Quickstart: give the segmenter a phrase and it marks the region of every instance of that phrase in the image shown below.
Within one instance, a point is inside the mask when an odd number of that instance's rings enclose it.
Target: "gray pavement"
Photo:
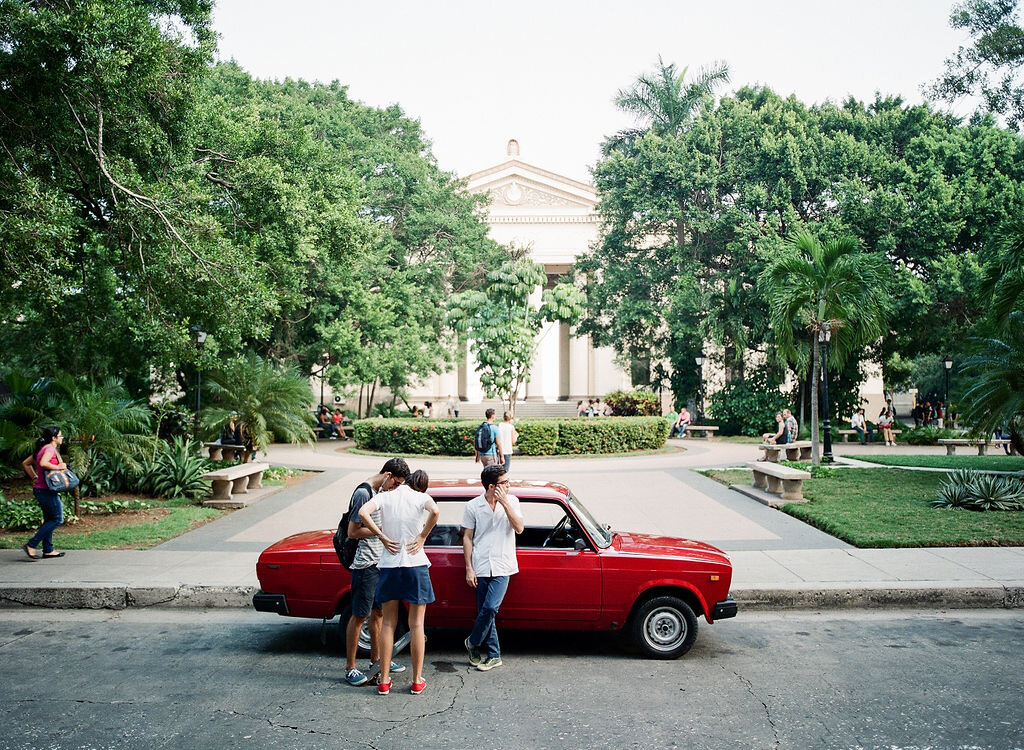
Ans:
[[[672,441],[686,451],[628,458],[514,458],[512,477],[565,482],[601,521],[623,530],[660,533],[706,541],[728,551],[734,567],[733,594],[743,608],[926,607],[1024,607],[1024,548],[952,548],[860,550],[696,473],[692,469],[743,464],[757,455],[756,446],[715,441]],[[60,560],[30,562],[20,550],[0,550],[0,604],[114,609],[149,606],[219,607],[247,606],[256,587],[255,564],[261,550],[286,535],[315,528],[333,528],[346,506],[353,486],[380,468],[381,458],[351,454],[331,442],[314,447],[274,446],[267,459],[272,463],[319,471],[304,482],[264,495],[258,502],[148,551],[72,551]],[[479,477],[479,466],[468,459],[413,460],[434,478]],[[869,452],[929,452],[929,448],[839,445],[835,454],[862,455]]]

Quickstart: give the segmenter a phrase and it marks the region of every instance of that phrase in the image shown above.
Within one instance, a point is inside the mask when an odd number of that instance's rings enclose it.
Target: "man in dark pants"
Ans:
[[[515,535],[523,532],[524,524],[517,498],[508,492],[509,481],[503,465],[497,464],[484,467],[481,478],[485,493],[467,503],[462,523],[464,531],[463,541],[467,584],[476,590],[477,616],[471,633],[464,642],[472,665],[482,672],[502,665],[495,619],[508,587],[510,576],[518,572],[515,542]]]
[[[402,484],[410,473],[408,465],[403,458],[392,458],[387,461],[379,473],[369,478],[353,492],[347,532],[349,538],[360,540],[351,569],[351,590],[352,614],[346,628],[346,680],[350,685],[357,686],[364,684],[371,678],[380,657],[378,644],[382,623],[382,610],[375,598],[379,574],[377,565],[383,552],[383,543],[360,522],[359,509],[378,492],[388,491]],[[368,616],[371,647],[371,674],[367,675],[356,667],[356,658],[360,631]],[[391,662],[390,672],[402,672],[407,668],[403,665]],[[379,510],[371,517],[379,526],[381,519]]]

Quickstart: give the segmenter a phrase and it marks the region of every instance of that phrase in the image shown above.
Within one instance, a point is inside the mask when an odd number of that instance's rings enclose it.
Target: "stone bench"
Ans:
[[[204,474],[203,478],[212,481],[213,493],[209,501],[204,501],[204,505],[215,505],[219,507],[241,507],[245,504],[238,501],[237,505],[229,505],[233,495],[246,494],[249,489],[257,489],[262,488],[262,479],[264,471],[269,468],[269,464],[257,462],[253,463],[244,463],[215,470]]]
[[[764,451],[764,461],[773,462],[777,462],[780,458],[781,451],[785,451],[787,460],[796,461],[801,460],[805,461],[811,459],[812,451],[812,445],[811,441],[795,441],[797,442],[782,444],[776,444],[764,443],[759,446],[760,450]]]
[[[235,461],[236,459],[244,463],[248,463],[252,457],[252,452],[246,449],[245,446],[237,445],[223,444],[219,442],[212,442],[203,444],[209,451],[209,458],[212,460],[224,460]]]
[[[351,440],[353,435],[355,435],[355,428],[350,424],[343,424],[341,425],[336,425],[334,428],[336,432],[341,432],[341,440]],[[323,425],[318,425],[312,429],[316,434],[317,440],[323,440],[326,430]]]
[[[775,463],[754,461],[747,464],[753,470],[753,486],[757,488],[779,496],[784,500],[792,502],[805,502],[802,493],[802,481],[811,478],[811,473]]]
[[[987,447],[991,445],[1000,448],[1005,447],[1011,441],[1004,439],[996,439],[988,441],[977,439],[945,439],[939,439],[938,444],[946,446],[946,455],[950,456],[955,455],[956,447],[963,446],[977,447],[977,452],[980,457],[986,455]]]
[[[853,429],[841,429],[836,431],[842,438],[842,442],[846,443],[849,442],[849,436],[858,435],[857,431]],[[891,430],[891,432],[894,436],[902,434],[902,430],[896,429]],[[873,435],[878,435],[881,431],[877,427],[873,431]]]
[[[688,425],[683,429],[689,438],[709,440],[713,439],[714,434],[719,428],[718,426],[700,425]],[[701,433],[699,438],[693,433]]]

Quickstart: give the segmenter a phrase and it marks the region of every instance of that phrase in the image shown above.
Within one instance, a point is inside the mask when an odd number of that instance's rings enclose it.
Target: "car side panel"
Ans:
[[[600,556],[592,550],[580,550],[560,548],[520,548],[517,552],[519,573],[512,576],[507,594],[500,612],[501,621],[520,627],[532,622],[573,629],[583,623],[595,623],[601,614],[602,596],[602,577]]]

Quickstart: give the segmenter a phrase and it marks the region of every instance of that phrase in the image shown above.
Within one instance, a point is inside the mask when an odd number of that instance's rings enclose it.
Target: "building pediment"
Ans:
[[[523,212],[532,209],[543,212],[558,210],[573,214],[594,212],[597,202],[597,195],[593,186],[540,168],[513,157],[493,167],[473,173],[467,177],[467,190],[473,194],[489,193],[491,197],[491,213]]]

